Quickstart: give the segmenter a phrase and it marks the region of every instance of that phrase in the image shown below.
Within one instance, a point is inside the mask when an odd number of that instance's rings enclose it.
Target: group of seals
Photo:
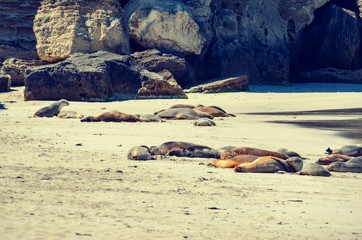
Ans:
[[[341,172],[349,172],[362,173],[362,144],[357,144],[355,145],[347,145],[337,148],[333,150],[329,148],[327,148],[326,152],[328,155],[324,157],[320,157],[316,163],[322,165],[329,165],[325,168],[330,171]]]

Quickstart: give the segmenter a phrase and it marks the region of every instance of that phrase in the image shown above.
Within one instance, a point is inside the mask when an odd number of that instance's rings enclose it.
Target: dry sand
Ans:
[[[238,116],[234,118],[215,119],[217,127],[194,127],[189,120],[160,123],[83,123],[73,119],[65,120],[54,118],[30,118],[38,109],[51,103],[51,101],[23,101],[23,88],[15,88],[11,93],[0,93],[0,101],[6,109],[0,111],[0,158],[0,240],[39,239],[282,239],[362,239],[362,174],[350,173],[334,173],[330,178],[280,174],[249,174],[235,173],[230,169],[216,169],[205,166],[208,160],[177,158],[141,162],[126,160],[126,152],[135,145],[158,145],[167,141],[187,141],[217,148],[228,145],[257,147],[272,150],[287,148],[298,152],[313,162],[323,155],[326,148],[362,142],[356,138],[344,138],[333,131],[302,127],[297,125],[273,123],[269,121],[318,120],[342,120],[360,117],[355,115],[251,115],[245,113],[260,112],[302,111],[326,109],[361,108],[362,94],[358,92],[331,92],[322,85],[318,85],[323,92],[318,93],[307,91],[297,93],[282,87],[274,93],[267,93],[263,87],[256,87],[254,92],[211,94],[189,94],[188,100],[134,100],[118,102],[98,103],[71,102],[64,110],[73,110],[88,115],[94,115],[110,110],[118,110],[128,113],[150,113],[177,103],[217,105]]]

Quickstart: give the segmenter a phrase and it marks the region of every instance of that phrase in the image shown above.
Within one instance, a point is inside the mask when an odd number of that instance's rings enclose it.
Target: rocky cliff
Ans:
[[[81,52],[87,54],[102,50],[126,55],[145,50],[155,49],[164,54],[174,55],[186,63],[189,69],[187,76],[193,76],[188,81],[185,76],[179,83],[183,88],[188,84],[202,83],[210,80],[238,76],[247,74],[251,83],[285,84],[291,81],[313,81],[313,75],[307,72],[328,72],[328,76],[334,72],[351,71],[347,76],[356,76],[353,72],[362,68],[361,14],[362,4],[361,0],[240,0],[173,0],[167,1],[145,0],[108,0],[94,1],[76,0],[10,1],[0,0],[1,8],[0,16],[6,21],[0,22],[0,29],[4,34],[0,34],[0,61],[13,57],[28,59],[35,59],[39,56],[42,60],[53,61],[62,61],[72,54]],[[165,70],[171,71],[172,66],[165,66]],[[360,79],[356,79],[354,83],[360,83]],[[309,76],[307,80],[300,76]],[[329,81],[324,76],[322,81]],[[35,55],[35,44],[38,50]],[[343,78],[337,77],[332,81]],[[348,81],[353,83],[353,78]]]

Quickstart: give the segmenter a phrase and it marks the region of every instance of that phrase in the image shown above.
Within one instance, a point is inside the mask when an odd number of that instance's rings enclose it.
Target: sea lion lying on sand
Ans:
[[[362,156],[358,156],[351,159],[346,162],[336,162],[332,163],[326,167],[328,171],[343,172],[347,172],[362,173]]]
[[[216,106],[198,106],[194,108],[193,109],[193,110],[198,111],[204,112],[208,114],[213,116],[214,117],[235,117],[235,115],[227,113],[222,109]]]
[[[131,160],[153,160],[157,159],[155,157],[151,155],[150,150],[147,146],[141,145],[133,147],[128,151],[127,156],[127,158]]]
[[[150,151],[152,155],[166,155],[171,156],[200,157],[204,157],[208,158],[212,156],[213,157],[218,158],[219,156],[219,151],[214,149],[207,146],[192,143],[186,142],[174,141],[170,141],[162,144],[158,146],[152,146],[150,147]]]
[[[182,119],[191,120],[195,120],[201,118],[206,118],[213,119],[213,116],[210,115],[206,113],[187,108],[175,108],[171,109],[167,109],[162,111],[157,114],[157,116],[164,119],[177,120],[184,120]]]
[[[63,99],[60,100],[55,102],[48,106],[42,108],[37,111],[33,116],[34,117],[50,117],[57,116],[63,107],[67,106],[71,105],[70,104],[67,100]]]
[[[301,171],[296,174],[302,175],[317,176],[323,176],[327,177],[331,176],[331,173],[323,167],[317,164],[313,163],[311,163],[303,162],[303,167]]]
[[[216,126],[215,122],[213,120],[206,118],[200,118],[196,120],[195,120],[193,124],[195,125],[193,126]]]
[[[334,162],[345,162],[353,158],[353,157],[345,155],[339,154],[332,154],[319,158],[316,162],[317,164],[322,165],[328,165]]]
[[[260,156],[250,155],[238,155],[230,159],[221,160],[223,159],[215,160],[214,160],[208,163],[207,166],[222,168],[234,168],[239,165],[245,163],[249,163],[255,161]]]
[[[361,147],[357,145],[346,145],[339,148],[332,150],[329,147],[326,151],[326,153],[331,154],[340,154],[354,157],[358,156],[362,156],[362,147]]]
[[[220,156],[220,159],[229,159],[235,157],[233,156],[242,155],[253,155],[262,157],[263,156],[272,156],[283,159],[286,159],[290,156],[285,155],[285,154],[272,151],[265,150],[256,148],[246,147],[240,147],[230,150],[223,151]]]
[[[107,122],[142,122],[144,121],[140,119],[134,115],[128,114],[118,111],[109,111],[111,112],[106,112],[101,114],[97,116],[88,116],[81,119],[81,122],[98,122],[102,121]]]
[[[266,156],[264,157],[260,157],[254,161],[250,163],[245,163],[241,164],[234,168],[235,173],[236,172],[240,172],[263,173],[274,173],[279,171],[292,172],[297,172],[303,169],[303,160],[299,158],[295,157],[286,160],[272,156]]]
[[[80,119],[84,117],[84,115],[82,114],[80,114],[74,111],[61,111],[57,116],[58,118],[65,119]]]

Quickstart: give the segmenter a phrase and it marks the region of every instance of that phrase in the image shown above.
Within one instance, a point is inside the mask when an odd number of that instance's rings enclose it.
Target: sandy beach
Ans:
[[[0,240],[63,239],[289,239],[362,239],[362,173],[332,173],[332,177],[316,177],[291,174],[268,174],[236,173],[231,169],[218,169],[205,166],[211,159],[168,158],[151,161],[131,161],[126,158],[127,150],[136,145],[158,145],[167,141],[184,141],[201,144],[216,148],[230,145],[255,147],[271,150],[286,148],[298,152],[312,163],[323,155],[327,147],[335,148],[343,145],[362,143],[361,134],[347,134],[361,131],[361,112],[347,111],[341,114],[330,113],[296,114],[300,112],[339,109],[362,109],[362,85],[312,84],[303,84],[283,87],[252,86],[248,92],[213,94],[188,94],[189,99],[133,100],[114,102],[72,102],[63,110],[72,110],[87,115],[96,115],[109,110],[116,110],[133,114],[151,113],[178,103],[216,105],[237,116],[233,118],[215,118],[216,127],[195,127],[192,120],[167,121],[162,123],[82,123],[78,119],[32,118],[33,114],[42,107],[49,105],[52,101],[23,101],[23,87],[14,88],[10,93],[0,93],[0,120],[1,124],[0,135]],[[342,126],[325,128],[312,124],[308,126],[299,123],[300,122],[342,121]],[[351,121],[357,123],[351,127],[347,127]]]

